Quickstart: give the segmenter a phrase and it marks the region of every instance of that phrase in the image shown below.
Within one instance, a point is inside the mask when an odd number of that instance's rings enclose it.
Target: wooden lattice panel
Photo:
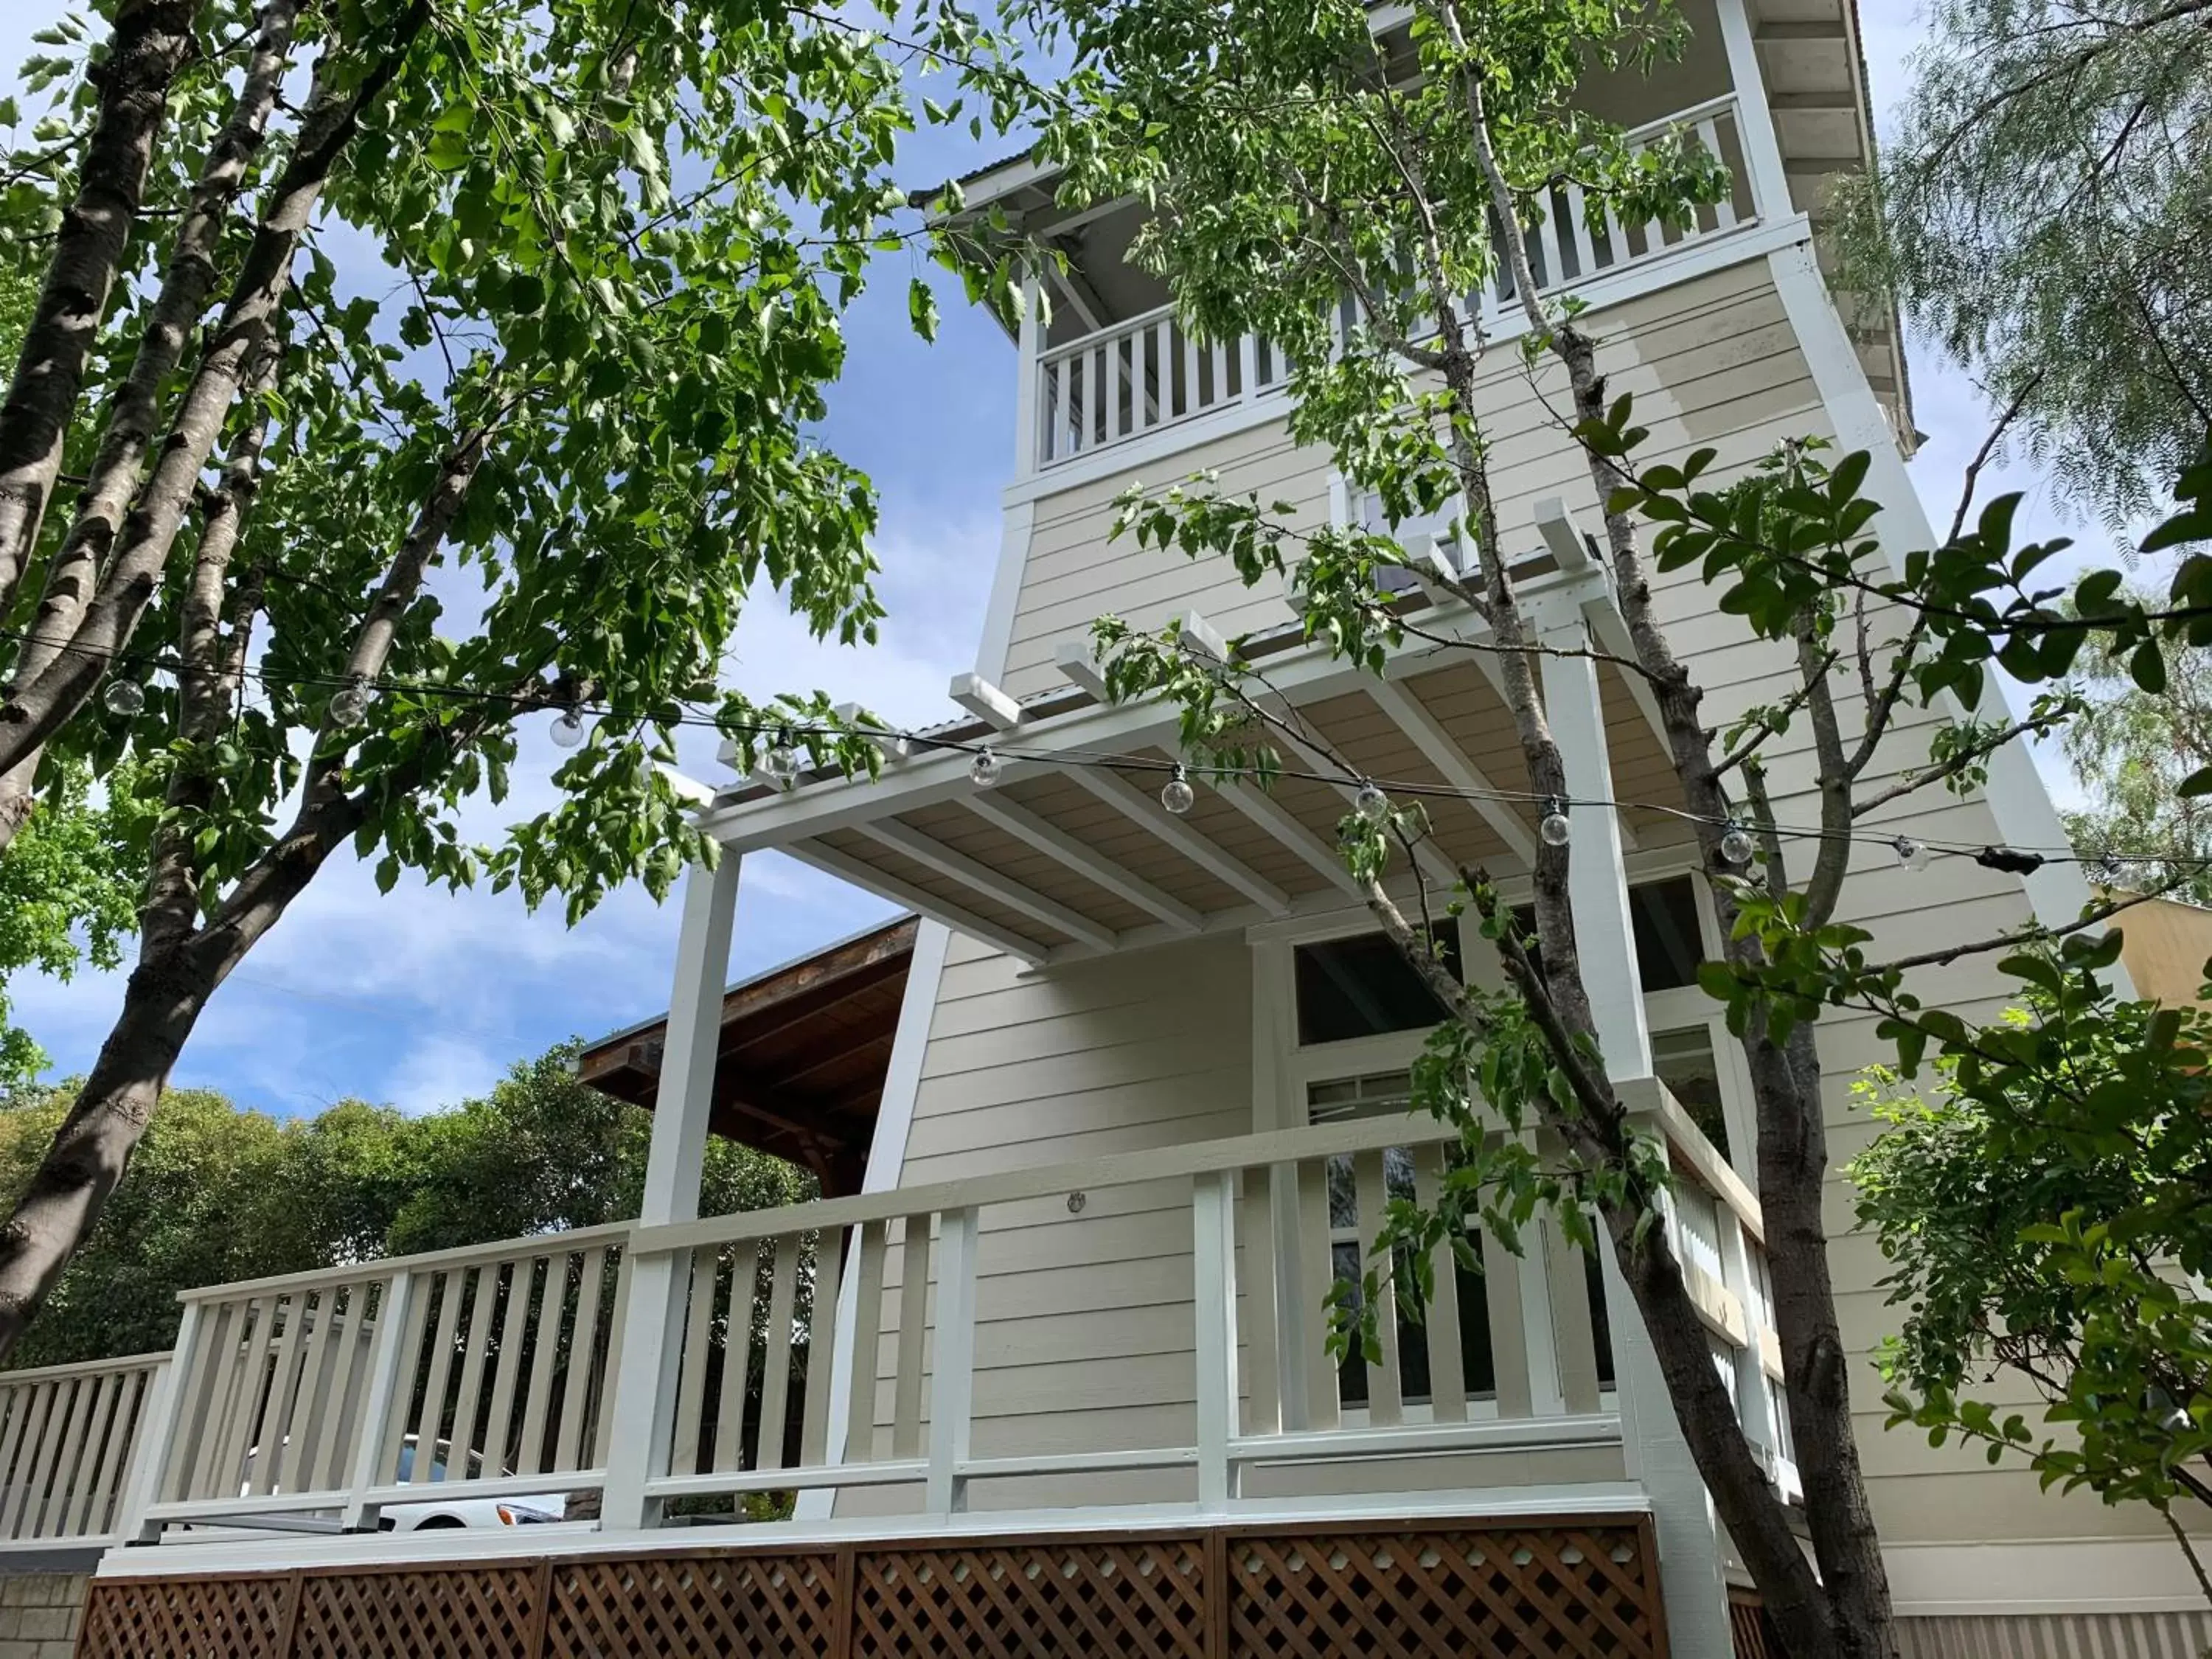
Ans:
[[[690,1659],[690,1656],[787,1656],[828,1659],[835,1649],[839,1609],[836,1556],[812,1553],[574,1561],[554,1567],[550,1621],[544,1652],[547,1659]]]
[[[1351,1524],[1304,1531],[1277,1527],[1109,1537],[1024,1538],[673,1551],[663,1555],[313,1570],[289,1574],[94,1581],[80,1659],[693,1659],[712,1655],[802,1659],[1340,1659],[1354,1655],[1539,1659],[1665,1659],[1663,1626],[1649,1528],[1633,1520],[1582,1522]]]
[[[289,1578],[266,1576],[249,1577],[120,1580],[93,1583],[77,1650],[79,1659],[283,1659],[288,1604],[295,1587]]]
[[[1205,1659],[1207,1586],[1205,1541],[1188,1537],[865,1551],[856,1559],[851,1659],[890,1655],[977,1656],[979,1659],[1016,1659],[1022,1656],[1097,1655],[1151,1659],[1167,1655]]]
[[[1485,1656],[1485,1659],[1654,1659],[1664,1650],[1654,1576],[1641,1529],[1627,1526],[1484,1530],[1438,1528],[1232,1536],[1228,1540],[1229,1653],[1235,1659],[1332,1659],[1335,1656]]]
[[[285,1659],[535,1659],[540,1647],[541,1569],[534,1565],[303,1575],[295,1641]]]

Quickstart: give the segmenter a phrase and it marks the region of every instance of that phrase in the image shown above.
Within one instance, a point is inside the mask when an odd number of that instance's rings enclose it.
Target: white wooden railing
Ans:
[[[1636,1103],[1635,1119],[1668,1146],[1675,1182],[1666,1201],[1668,1236],[1711,1340],[1715,1364],[1735,1401],[1738,1416],[1778,1490],[1792,1500],[1802,1498],[1782,1386],[1781,1350],[1776,1335],[1764,1247],[1763,1216],[1753,1195],[1661,1085],[1648,1079],[1623,1086],[1623,1097]]]
[[[1279,348],[1255,337],[1202,344],[1187,333],[1169,305],[1037,352],[1030,445],[1036,469],[1047,468],[1281,391],[1288,381],[1289,367]],[[1575,291],[1656,265],[1684,250],[1759,223],[1762,216],[1739,130],[1736,98],[1729,94],[1634,130],[1626,137],[1639,150],[1680,130],[1723,162],[1733,184],[1727,199],[1697,209],[1683,223],[1623,222],[1611,204],[1592,201],[1577,183],[1552,189],[1537,222],[1522,229],[1532,275],[1541,295]],[[1521,320],[1510,266],[1501,248],[1497,276],[1489,290],[1475,297],[1473,308],[1489,337],[1517,331]]]
[[[675,1500],[870,1486],[918,1487],[924,1513],[957,1512],[973,1481],[1019,1482],[1107,1469],[1194,1469],[1200,1506],[1225,1505],[1255,1468],[1320,1459],[1569,1447],[1619,1437],[1584,1263],[1549,1222],[1533,1229],[1520,1257],[1485,1238],[1478,1314],[1442,1246],[1422,1318],[1401,1318],[1386,1279],[1375,1314],[1380,1358],[1345,1367],[1328,1351],[1325,1304],[1347,1245],[1367,1267],[1392,1198],[1433,1202],[1449,1167],[1452,1133],[1425,1119],[1362,1119],[668,1225],[607,1227],[188,1292],[172,1388],[151,1389],[155,1358],[21,1376],[0,1401],[0,1465],[32,1472],[0,1504],[0,1534],[152,1537],[178,1524],[339,1531],[374,1528],[384,1510],[453,1497],[509,1498],[607,1489],[611,1525],[650,1523]],[[1079,1224],[1092,1195],[1147,1183],[1179,1185],[1188,1207],[1189,1323],[1164,1310],[1170,1350],[1189,1353],[1193,1438],[1160,1445],[973,1446],[978,1325],[993,1329],[992,1363],[1019,1368],[1024,1320],[993,1304],[1008,1281],[977,1270],[978,1246],[994,1225]],[[1754,1202],[1661,1087],[1644,1083],[1642,1118],[1668,1141],[1678,1171],[1667,1224],[1745,1422],[1786,1490],[1792,1482]],[[614,1354],[632,1281],[672,1286],[665,1330],[641,1290],[630,1340],[659,1339],[659,1358],[622,1370]],[[652,1426],[623,1469],[632,1517],[614,1516],[607,1448],[617,1420]],[[120,1498],[131,1437],[118,1422],[149,1449]],[[623,1375],[641,1378],[639,1400],[611,1399]]]
[[[293,1527],[373,1528],[386,1506],[454,1495],[495,1498],[593,1489],[603,1485],[604,1382],[619,1323],[623,1249],[631,1228],[623,1224],[187,1291],[177,1349],[179,1382],[155,1419],[147,1504],[127,1522],[135,1537],[177,1522],[251,1523],[278,1518]]]
[[[1540,295],[1575,291],[1659,262],[1692,246],[1759,223],[1761,215],[1739,129],[1736,97],[1730,93],[1663,118],[1626,134],[1631,149],[1640,150],[1679,131],[1723,164],[1732,182],[1731,194],[1719,203],[1698,208],[1683,223],[1670,224],[1659,221],[1624,223],[1611,204],[1591,201],[1577,183],[1553,186],[1537,222],[1522,229],[1530,267]],[[1510,262],[1501,259],[1494,285],[1481,297],[1480,312],[1492,333],[1518,324],[1519,314]]]
[[[130,1478],[137,1467],[149,1405],[165,1382],[170,1355],[163,1352],[0,1373],[0,1561],[11,1553],[115,1542]]]
[[[1273,343],[1249,337],[1233,343],[1202,343],[1186,332],[1170,306],[1164,306],[1041,353],[1037,363],[1037,465],[1050,465],[1278,391],[1288,379],[1287,363]]]

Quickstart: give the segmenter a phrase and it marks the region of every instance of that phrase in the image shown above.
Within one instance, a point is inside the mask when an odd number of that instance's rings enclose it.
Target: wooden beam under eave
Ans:
[[[1534,864],[1536,847],[1524,823],[1502,798],[1505,794],[1475,765],[1431,711],[1401,684],[1378,680],[1364,688],[1370,696],[1423,754],[1449,787],[1466,794],[1466,803],[1524,865]]]
[[[1155,797],[1132,786],[1115,773],[1085,766],[1068,768],[1062,775],[1146,829],[1201,869],[1279,918],[1290,915],[1293,905],[1288,894],[1249,868],[1183,820],[1169,814]]]
[[[1109,860],[1024,807],[994,794],[980,793],[964,803],[969,811],[1006,834],[1042,853],[1094,884],[1183,933],[1196,933],[1204,920],[1198,911]]]
[[[1271,740],[1307,764],[1349,805],[1355,801],[1362,785],[1358,781],[1339,779],[1330,775],[1334,771],[1328,759],[1301,739],[1279,728],[1271,734]],[[1416,841],[1412,850],[1414,860],[1431,880],[1448,888],[1455,885],[1459,878],[1456,866],[1431,841]]]
[[[1229,782],[1217,790],[1218,798],[1251,821],[1279,842],[1352,896],[1364,898],[1364,895],[1358,879],[1347,866],[1340,851],[1308,827],[1254,779]]]
[[[803,863],[910,908],[1036,967],[1044,964],[1053,947],[991,921],[963,907],[819,841],[804,839],[778,845],[777,850]]]
[[[1065,905],[1006,878],[975,860],[893,818],[861,826],[858,832],[920,865],[1096,950],[1110,951],[1116,939],[1114,931]]]

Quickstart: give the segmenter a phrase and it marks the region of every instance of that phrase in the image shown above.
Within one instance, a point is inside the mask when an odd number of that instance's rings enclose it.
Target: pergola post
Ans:
[[[639,1221],[648,1227],[694,1219],[697,1216],[739,873],[740,859],[726,852],[712,869],[695,866],[686,876],[675,970]],[[628,1292],[608,1401],[607,1464],[600,1525],[605,1532],[640,1528],[651,1520],[645,1482],[665,1469],[671,1438],[689,1263],[667,1254],[646,1256],[632,1251],[623,1265]]]
[[[1581,969],[1607,1071],[1616,1081],[1652,1076],[1652,1064],[1596,663],[1591,656],[1547,654],[1540,666],[1546,713],[1565,769],[1571,830],[1569,893]],[[1725,1655],[1732,1647],[1717,1516],[1680,1429],[1651,1344],[1607,1238],[1601,1259],[1626,1471],[1650,1495],[1656,1532],[1671,1652]],[[1541,642],[1556,650],[1587,652],[1591,641],[1579,614],[1547,622]]]

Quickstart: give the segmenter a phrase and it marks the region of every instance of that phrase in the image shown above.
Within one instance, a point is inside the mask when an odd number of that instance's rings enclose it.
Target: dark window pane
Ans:
[[[1647,993],[1694,985],[1697,968],[1703,957],[1702,938],[1694,891],[1690,878],[1682,877],[1632,888],[1628,898],[1643,990]]]
[[[1722,1097],[1718,1064],[1713,1050],[1710,1028],[1703,1025],[1652,1034],[1655,1073],[1724,1159],[1731,1155]]]
[[[1595,1255],[1583,1253],[1592,1318],[1595,1368],[1600,1385],[1608,1387],[1615,1384],[1615,1372],[1609,1320],[1601,1267]]]
[[[1632,887],[1629,893],[1632,927],[1638,955],[1641,990],[1647,993],[1694,985],[1697,968],[1704,955],[1694,888],[1689,877],[1680,877]],[[1536,945],[1534,905],[1523,905],[1513,911],[1515,921],[1540,974],[1541,955]]]
[[[1445,1013],[1386,936],[1376,933],[1297,947],[1294,953],[1299,1043],[1308,1045],[1429,1027],[1443,1021]],[[1456,978],[1460,971],[1456,925],[1447,921],[1436,930],[1449,971]]]

